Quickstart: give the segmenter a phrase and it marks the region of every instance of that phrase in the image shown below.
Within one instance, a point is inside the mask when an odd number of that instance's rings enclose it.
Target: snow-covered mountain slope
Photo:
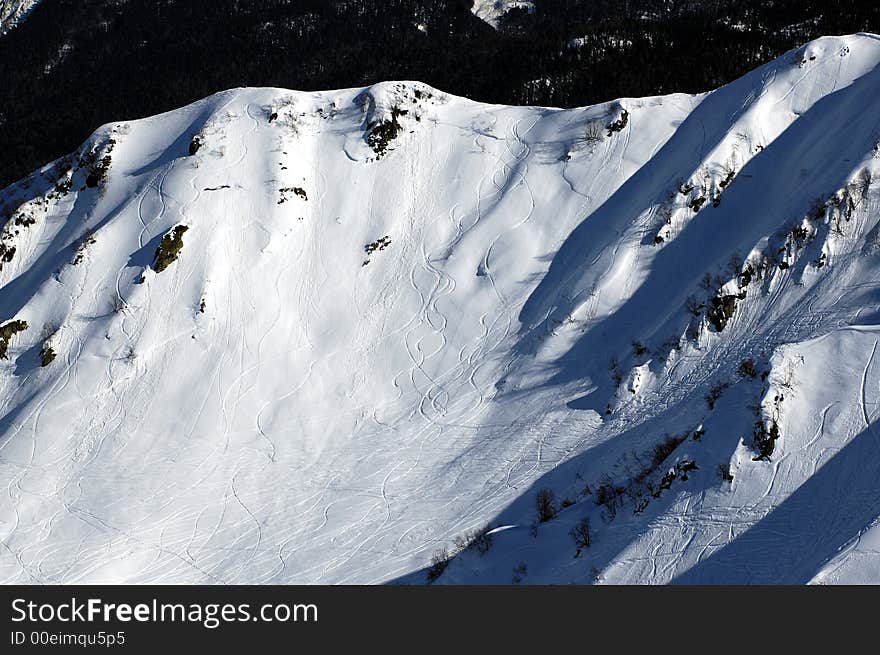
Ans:
[[[151,119],[104,126],[77,152],[1,192],[0,207],[10,217],[0,236],[0,400],[0,474],[5,490],[0,510],[0,579],[6,582],[424,583],[429,572],[439,582],[740,582],[877,581],[874,525],[880,513],[878,430],[880,300],[880,37],[862,34],[818,40],[711,94],[631,99],[575,110],[480,105],[410,81],[325,93],[240,88]],[[590,545],[578,549],[570,532],[590,521]],[[538,495],[544,496],[544,523],[535,518]]]
[[[513,9],[523,9],[530,12],[534,11],[534,2],[527,0],[474,0],[471,10],[477,17],[489,24],[497,28],[505,16]]]
[[[4,34],[17,25],[20,21],[24,19],[28,14],[40,0],[0,0],[0,37]]]

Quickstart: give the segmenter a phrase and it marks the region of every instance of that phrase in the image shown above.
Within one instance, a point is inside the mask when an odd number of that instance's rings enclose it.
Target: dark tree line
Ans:
[[[43,0],[24,23],[0,39],[0,189],[43,164],[76,148],[94,128],[105,122],[142,117],[175,108],[220,90],[238,86],[273,86],[309,90],[358,86],[391,79],[417,79],[455,94],[489,102],[567,106],[590,104],[618,97],[707,90],[721,85],[791,48],[820,35],[880,30],[880,4],[865,1],[767,0],[535,0],[536,12],[513,11],[497,32],[471,14],[469,0],[83,0]]]

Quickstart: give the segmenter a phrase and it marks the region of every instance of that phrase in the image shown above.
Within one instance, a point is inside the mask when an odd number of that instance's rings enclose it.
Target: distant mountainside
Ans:
[[[573,107],[629,97],[678,92],[703,92],[728,82],[788,50],[821,35],[880,30],[880,5],[863,0],[831,4],[814,0],[699,2],[679,0],[539,0],[499,3],[468,0],[186,0],[89,0],[55,0],[36,4],[23,22],[0,40],[0,188],[75,147],[99,125],[114,120],[139,118],[170,110],[222,90],[242,86],[266,86],[312,90],[363,86],[389,79],[417,80],[452,93],[490,103]]]
[[[880,38],[868,33],[815,40],[710,93],[626,98],[572,110],[480,104],[417,82],[387,82],[338,91],[304,92],[272,88],[234,88],[156,117],[107,123],[76,150],[0,192],[5,221],[0,237],[0,581],[7,583],[657,583],[880,582],[876,548],[880,510]]]
[[[24,19],[27,15],[40,0],[0,0],[0,37],[17,25],[20,21]]]
[[[535,3],[531,0],[473,0],[472,12],[478,17],[493,26],[498,27],[508,16],[512,12],[516,10],[530,13],[535,10]]]

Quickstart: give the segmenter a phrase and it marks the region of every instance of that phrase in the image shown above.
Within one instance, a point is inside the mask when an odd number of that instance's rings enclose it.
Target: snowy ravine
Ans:
[[[78,151],[0,192],[0,210],[7,219],[0,237],[0,580],[6,583],[418,583],[590,583],[804,583],[880,582],[880,182],[880,37],[862,34],[817,40],[710,94],[631,99],[575,110],[480,105],[410,81],[322,93],[238,88],[155,118],[105,125]],[[570,533],[590,523],[588,548]],[[536,520],[539,490],[546,498],[544,522]],[[465,544],[488,523],[493,533]]]

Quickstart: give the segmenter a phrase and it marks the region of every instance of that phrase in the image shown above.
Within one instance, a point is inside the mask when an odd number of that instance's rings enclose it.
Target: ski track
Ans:
[[[861,380],[860,393],[860,406],[862,415],[866,429],[871,430],[871,422],[868,415],[866,389],[867,386],[868,372],[873,362],[877,347],[878,341],[875,340],[868,360],[865,366]]]
[[[861,277],[868,258],[854,244],[874,227],[869,203],[860,204],[846,234],[833,240],[825,270],[771,271],[748,295],[721,335],[708,329],[660,362],[652,352],[636,394],[617,399],[612,416],[593,417],[564,407],[573,394],[544,375],[579,336],[600,328],[617,331],[616,309],[635,295],[663,250],[641,245],[658,219],[658,201],[646,197],[636,216],[608,217],[604,233],[589,222],[645,160],[663,160],[674,131],[649,113],[656,105],[630,103],[627,129],[574,158],[546,161],[571,136],[547,138],[557,110],[485,108],[469,121],[446,117],[448,99],[425,106],[422,124],[410,123],[384,157],[371,157],[360,110],[341,108],[333,117],[309,115],[328,95],[293,94],[280,101],[273,90],[237,91],[218,103],[207,123],[187,126],[207,139],[200,154],[136,167],[129,198],[108,196],[118,215],[98,231],[98,244],[79,269],[55,274],[71,313],[54,339],[66,349],[53,369],[4,377],[1,390],[14,403],[44,379],[51,381],[14,417],[0,440],[8,503],[0,554],[4,580],[46,583],[103,579],[229,583],[380,583],[426,563],[432,550],[502,514],[509,525],[527,526],[529,518],[506,515],[544,474],[597,448],[578,485],[652,434],[669,433],[713,419],[700,401],[707,388],[747,357],[764,363],[781,350],[859,321],[853,298],[872,298],[877,285]],[[643,531],[644,542],[614,555],[598,578],[625,565],[649,581],[667,581],[695,566],[710,566],[716,552],[785,503],[806,473],[821,474],[820,466],[838,447],[840,425],[872,431],[870,379],[878,342],[874,341],[856,396],[854,378],[846,399],[828,398],[810,410],[808,430],[792,434],[801,418],[782,411],[782,438],[770,462],[753,464],[744,441],[735,453],[736,481],[725,497],[713,484],[674,487]],[[733,125],[767,110],[787,121],[821,96],[846,93],[855,63],[839,47],[801,72],[779,64],[766,70],[722,112]],[[172,228],[172,221],[190,226],[182,256],[167,272],[133,285],[128,256]],[[689,101],[669,114],[691,131],[679,156],[697,171],[719,158],[719,131],[705,112],[685,121],[700,103]],[[574,271],[550,289],[526,327],[519,323],[528,296],[552,264],[537,258],[551,256],[580,224],[587,256],[566,262]],[[535,541],[516,541],[522,529],[498,536],[498,561],[531,557],[573,521],[568,513]],[[192,382],[179,421],[155,424],[177,378]],[[88,415],[73,411],[68,442],[47,440],[44,434],[60,426],[57,408],[92,407]],[[723,206],[676,218],[675,238],[685,238]],[[360,268],[360,243],[389,234],[392,246]],[[786,139],[771,120],[753,127],[768,152]],[[120,494],[99,502],[97,496],[118,483],[143,484],[137,504]],[[581,393],[608,385],[591,378],[595,362],[584,356]],[[586,559],[552,564],[558,574],[582,577]],[[276,203],[281,186],[307,188],[308,199]],[[112,230],[127,231],[127,246],[103,259]],[[670,319],[644,336],[654,342],[677,321]],[[508,269],[521,246],[525,275]],[[644,135],[655,122],[669,133],[650,141]],[[622,375],[630,374],[636,360],[621,355]],[[332,338],[333,321],[348,329],[345,339]],[[180,362],[205,367],[196,380]],[[511,355],[515,347],[533,348],[537,356]],[[747,216],[746,229],[772,229]],[[632,433],[633,446],[615,443],[615,437]],[[268,122],[268,107],[282,112],[277,124]],[[733,440],[716,429],[705,439]],[[208,301],[205,314],[197,310],[198,294]],[[115,472],[116,457],[133,469]],[[608,524],[609,536],[630,530]],[[353,193],[337,193],[341,177]],[[455,181],[438,184],[454,168]],[[593,511],[590,500],[573,511]],[[104,313],[108,295],[116,311]]]

